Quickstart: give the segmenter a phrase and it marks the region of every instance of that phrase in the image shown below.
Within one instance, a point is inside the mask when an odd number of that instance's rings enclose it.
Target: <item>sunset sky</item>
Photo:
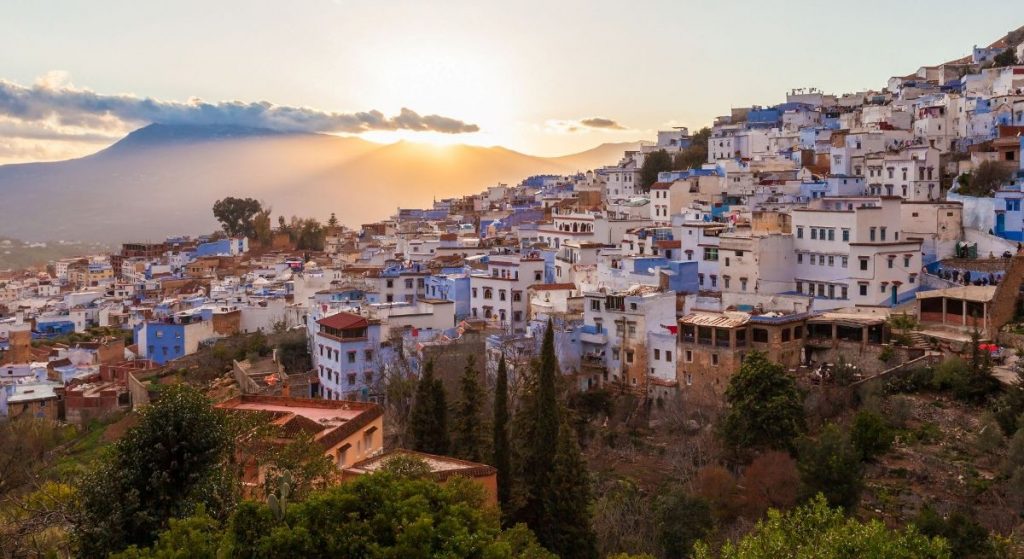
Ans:
[[[835,4],[818,1],[551,1],[533,2],[349,0],[172,2],[12,0],[0,10],[0,163],[59,159],[95,152],[130,130],[155,120],[200,123],[208,120],[334,133],[359,133],[371,140],[387,142],[402,138],[417,141],[503,146],[536,155],[555,155],[584,150],[604,142],[649,139],[657,129],[678,124],[698,128],[734,106],[780,102],[789,88],[813,86],[835,94],[884,86],[885,78],[965,55],[973,44],[986,44],[1023,23],[1019,0],[988,1],[981,10],[954,1],[875,1]]]

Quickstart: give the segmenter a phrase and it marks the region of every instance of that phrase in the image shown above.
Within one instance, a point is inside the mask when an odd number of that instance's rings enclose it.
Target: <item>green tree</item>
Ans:
[[[673,158],[673,164],[672,166],[674,170],[686,170],[694,168],[699,168],[707,161],[708,149],[708,143],[711,131],[709,127],[704,127],[691,137],[691,145],[677,152]]]
[[[509,437],[508,378],[506,360],[502,357],[498,365],[493,410],[493,453],[492,464],[497,469],[498,499],[503,513],[507,515],[509,511],[512,479],[510,458]]]
[[[787,374],[782,365],[770,361],[763,352],[751,351],[744,359],[739,372],[731,378],[726,391],[726,398],[729,408],[721,424],[721,434],[725,442],[736,451],[758,449],[791,450],[795,439],[805,430],[805,422],[802,395],[793,378]]]
[[[861,410],[856,415],[850,429],[850,439],[852,444],[864,461],[871,461],[876,457],[888,451],[892,444],[894,437],[893,433],[884,419],[877,414],[866,410]]]
[[[460,399],[454,413],[454,428],[453,449],[456,456],[465,460],[480,462],[484,457],[482,406],[484,396],[479,381],[479,373],[476,368],[474,356],[470,355],[467,360],[466,364],[460,383]]]
[[[521,410],[517,415],[517,440],[519,447],[520,462],[517,467],[523,493],[521,506],[516,514],[517,519],[524,522],[536,533],[541,544],[563,558],[592,557],[597,556],[590,524],[590,479],[574,431],[567,426],[566,414],[558,399],[557,386],[558,365],[554,345],[554,328],[550,319],[542,343],[540,359],[535,368],[536,379],[531,379]]]
[[[848,436],[833,424],[829,424],[822,431],[817,441],[807,439],[802,442],[799,451],[798,467],[807,495],[823,494],[831,505],[849,509],[858,502],[863,486],[863,466],[860,453],[851,443]]]
[[[338,226],[339,222],[334,212],[332,212],[328,220],[327,225],[332,228],[333,228]]]
[[[1015,52],[1012,47],[1004,50],[993,58],[994,66],[999,67],[1011,66],[1018,63]]]
[[[448,452],[449,444],[447,425],[447,412],[444,389],[440,379],[436,379],[433,372],[434,366],[432,361],[427,361],[417,387],[411,415],[410,426],[414,449],[423,452],[434,454],[444,454]]]
[[[265,246],[269,246],[272,241],[272,225],[270,216],[271,212],[271,208],[267,207],[260,210],[252,219],[253,239]]]
[[[535,371],[536,375],[529,392],[524,395],[522,409],[517,416],[521,427],[517,437],[520,446],[521,462],[519,469],[524,493],[522,506],[517,513],[517,518],[532,528],[544,544],[548,544],[539,529],[549,523],[545,510],[545,501],[551,498],[551,468],[557,448],[560,421],[556,387],[557,361],[555,356],[552,324],[550,319],[543,339],[540,362]]]
[[[640,185],[641,191],[645,192],[649,191],[650,187],[658,180],[658,173],[665,171],[671,171],[673,167],[673,161],[671,156],[664,150],[659,150],[647,154],[641,167],[640,172]]]
[[[961,175],[958,181],[960,185],[956,191],[964,195],[978,197],[991,197],[998,188],[1010,181],[1013,175],[1012,168],[995,161],[983,161],[972,172]]]
[[[77,489],[81,496],[81,510],[75,526],[75,534],[82,556],[96,557],[119,551],[130,545],[150,545],[171,518],[180,517],[202,504],[216,516],[227,510],[234,503],[234,480],[227,477],[225,465],[230,458],[233,438],[224,415],[213,408],[202,393],[186,385],[173,385],[164,389],[156,402],[142,411],[140,422],[115,443],[110,459],[78,482]]]
[[[1012,436],[1020,427],[1024,427],[1021,417],[1024,412],[1024,359],[1018,359],[1014,366],[1015,378],[1013,383],[1006,387],[1004,393],[994,402],[993,413],[995,418],[1005,436]]]
[[[549,524],[537,528],[541,542],[563,559],[593,559],[597,558],[596,539],[592,525],[590,475],[572,429],[563,423],[559,431],[557,449],[552,467],[551,482],[552,491],[545,503],[545,512]]]
[[[921,533],[927,536],[944,538],[949,545],[952,557],[957,558],[982,558],[995,557],[995,547],[989,537],[988,531],[970,515],[958,510],[953,512],[947,517],[940,516],[930,505],[926,504],[918,514],[913,523]]]
[[[111,559],[216,559],[222,531],[220,523],[209,515],[201,506],[192,516],[182,519],[170,519],[168,529],[162,532],[150,548],[141,548],[133,545],[122,552],[111,555]]]
[[[675,487],[657,497],[654,509],[657,528],[657,539],[666,559],[684,559],[690,557],[695,543],[706,536],[714,528],[710,508],[705,500],[689,495],[679,487]]]
[[[118,556],[124,559],[198,557],[231,557],[239,559],[309,557],[357,557],[373,559],[428,558],[529,559],[554,559],[553,555],[541,548],[532,534],[521,525],[502,533],[495,511],[485,505],[483,489],[475,482],[460,477],[441,485],[432,480],[400,476],[386,470],[313,493],[307,500],[289,505],[282,513],[280,520],[268,505],[251,501],[242,502],[222,529],[214,519],[201,512],[185,520],[172,523],[170,529],[163,533],[151,549],[133,548]]]
[[[213,207],[213,213],[215,217],[221,224],[226,234],[233,237],[240,236],[245,236],[256,239],[254,224],[254,219],[263,209],[260,202],[252,198],[243,198],[227,197],[216,201]]]
[[[863,522],[845,516],[841,510],[830,508],[825,498],[819,495],[806,505],[785,513],[773,509],[768,512],[767,518],[759,522],[753,531],[734,544],[729,541],[715,554],[706,543],[697,543],[695,559],[801,559],[805,558],[826,559],[871,558],[902,559],[951,559],[946,541],[940,538],[930,538],[920,533],[912,526],[900,531],[891,530],[878,520]]]

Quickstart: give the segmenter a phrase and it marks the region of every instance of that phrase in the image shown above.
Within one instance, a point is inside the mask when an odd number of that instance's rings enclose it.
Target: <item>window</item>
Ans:
[[[868,270],[868,257],[860,257],[860,270],[864,271]]]
[[[848,287],[844,285],[842,286],[841,287],[841,298],[844,299],[848,299]]]
[[[802,264],[803,262],[803,254],[801,253],[797,253],[797,262],[798,264]]]
[[[477,288],[475,287],[474,286],[471,290],[471,293],[473,298],[477,298],[478,296]]]
[[[748,281],[747,278],[742,278],[740,280],[741,284],[741,288],[742,292],[747,290],[747,285]]]
[[[870,229],[870,233],[869,238],[872,243],[876,240],[876,227],[871,227]]]
[[[850,240],[850,231],[851,230],[843,228],[845,229],[842,229],[842,241],[847,242]]]
[[[894,256],[888,256],[887,260],[888,266],[890,269],[894,268],[894,262],[896,257]]]
[[[356,362],[356,351],[348,351],[347,354],[347,362],[351,364]]]
[[[781,332],[781,340],[782,342],[786,342],[790,341],[791,335],[791,330],[788,328],[784,328]]]
[[[730,286],[730,279],[732,279],[728,276],[723,276],[724,284],[724,288],[729,290]]]
[[[515,302],[521,302],[522,295],[521,292],[517,291],[513,291],[512,294],[512,301]]]
[[[828,240],[830,241],[834,241],[835,237],[835,230],[833,229],[828,229],[827,232]]]
[[[797,238],[801,239],[804,238],[803,230],[803,226],[798,226],[797,229]]]
[[[795,326],[793,329],[793,338],[796,339],[801,339],[803,336],[803,330],[802,326]]]
[[[843,268],[847,268],[848,264],[848,257],[846,256],[842,256],[841,259],[841,267]]]
[[[718,261],[718,249],[713,247],[705,247],[703,252],[705,261]]]
[[[815,266],[817,257],[816,254],[810,254],[810,264]]]
[[[499,293],[499,300],[501,301],[505,301],[506,299],[506,290],[500,288]]]
[[[626,350],[625,354],[626,358],[626,363],[631,365],[634,361],[634,351],[632,350]]]
[[[828,266],[833,267],[834,265],[834,256],[830,255],[828,257]]]
[[[690,350],[686,350],[684,354],[684,362],[687,363],[692,363],[693,359],[692,351]]]
[[[859,292],[860,296],[867,296],[868,292],[868,285],[866,284],[860,284],[859,287]]]
[[[354,386],[356,382],[356,374],[354,373],[349,373],[347,376],[347,381],[349,386]]]
[[[813,241],[817,239],[817,228],[812,227],[810,230],[810,237]]]
[[[366,349],[368,350],[364,350],[364,357],[366,361],[372,361],[374,353],[372,349]]]
[[[668,350],[666,350],[665,353],[665,361],[667,362],[671,362],[672,360],[672,352]]]
[[[880,240],[882,241],[886,241],[886,234],[887,228],[883,226],[883,227],[880,228]]]
[[[911,264],[911,257],[905,255],[903,261],[903,265],[905,268],[909,268]]]
[[[535,277],[534,281],[538,281],[536,282],[542,281],[542,272],[540,271],[535,271],[534,276]]]
[[[800,281],[796,281],[795,286],[796,284],[796,291],[799,293],[803,293],[803,283]]]
[[[599,299],[592,299],[591,302],[591,310],[598,311],[602,310],[601,309],[601,304]]]
[[[660,359],[660,349],[656,349],[658,348],[654,349],[654,359],[656,360]]]
[[[767,329],[761,328],[752,328],[752,341],[756,343],[769,343],[769,334]]]
[[[717,353],[712,353],[711,356],[711,362],[713,366],[717,366],[719,363],[719,357]]]
[[[717,285],[717,276],[715,275],[711,275],[710,277],[711,287],[716,287]]]

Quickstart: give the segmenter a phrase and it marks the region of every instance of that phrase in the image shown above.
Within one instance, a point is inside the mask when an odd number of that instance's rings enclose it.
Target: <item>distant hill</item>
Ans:
[[[351,137],[277,132],[269,130],[223,126],[175,126],[152,124],[131,133],[117,143],[91,156],[67,161],[0,166],[0,234],[27,240],[59,239],[116,242],[129,239],[159,239],[171,234],[206,232],[217,227],[210,208],[215,200],[230,195],[259,198],[273,207],[274,214],[315,216],[324,220],[333,211],[344,224],[354,225],[390,216],[398,206],[411,207],[429,205],[433,199],[477,192],[497,182],[515,183],[533,174],[565,174],[618,162],[624,149],[635,149],[636,144],[606,144],[581,153],[551,158],[536,157],[499,147],[452,146],[438,147],[407,142],[383,145]]]

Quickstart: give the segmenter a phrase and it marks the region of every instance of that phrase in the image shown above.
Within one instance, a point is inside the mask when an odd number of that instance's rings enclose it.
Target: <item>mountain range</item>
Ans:
[[[513,183],[535,174],[566,174],[616,163],[624,150],[637,148],[635,143],[603,144],[585,152],[559,157],[535,157],[504,148],[461,145],[438,147],[410,142],[379,144],[357,138],[237,127],[152,124],[131,133],[113,145],[90,156],[64,161],[0,166],[0,234],[26,240],[79,240],[109,242],[161,239],[169,235],[212,231],[218,227],[210,209],[216,200],[227,196],[254,197],[273,207],[273,215],[327,217],[334,212],[343,224],[353,226],[391,216],[397,207],[428,207],[433,199],[471,194],[499,182]]]

